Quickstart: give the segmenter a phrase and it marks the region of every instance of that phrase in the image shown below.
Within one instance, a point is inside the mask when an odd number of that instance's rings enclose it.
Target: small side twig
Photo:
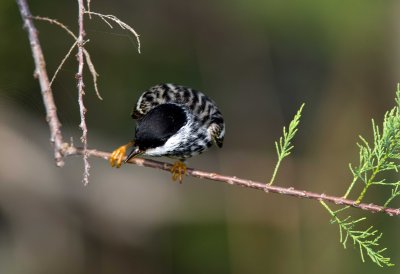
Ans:
[[[69,57],[76,46],[77,44],[77,40],[71,47],[67,53],[64,57],[59,65],[56,70],[51,80],[49,85],[52,86],[53,83],[58,74],[58,73],[61,69],[65,62]]]
[[[67,26],[60,22],[55,19],[39,16],[30,16],[30,18],[37,20],[48,22],[52,24],[54,24],[58,26],[67,32],[75,41],[75,42],[63,59],[57,69],[51,80],[50,84],[51,86],[56,77],[58,73],[61,69],[63,65],[70,55],[70,54],[75,46],[76,46],[78,42],[78,38]],[[103,100],[98,89],[97,81],[97,77],[99,76],[91,59],[89,52],[84,48],[83,49],[84,53],[89,70],[91,73],[93,81],[93,85],[97,96],[100,100]]]
[[[91,59],[89,52],[84,48],[84,53],[86,61],[86,62],[88,65],[89,70],[92,76],[93,81],[93,85],[97,96],[100,100],[103,100],[98,89],[97,80],[97,78],[99,75],[96,70],[94,65]]]
[[[109,20],[113,21],[117,24],[118,24],[120,28],[125,29],[126,29],[134,35],[136,39],[137,43],[138,54],[139,53],[141,53],[141,45],[139,36],[140,36],[133,28],[124,22],[120,20],[120,19],[113,15],[106,15],[90,11],[90,10],[84,12],[90,16],[93,15],[95,15],[99,17],[111,28],[113,28],[112,24],[107,20]]]
[[[92,11],[91,10],[91,0],[87,0],[87,8],[88,12]],[[89,18],[91,19],[91,15],[89,14]]]
[[[67,26],[60,22],[55,19],[50,18],[41,16],[32,16],[32,15],[28,17],[36,20],[49,22],[50,24],[54,24],[60,27],[65,30],[68,34],[74,38],[74,40],[77,40],[77,38],[76,36]]]

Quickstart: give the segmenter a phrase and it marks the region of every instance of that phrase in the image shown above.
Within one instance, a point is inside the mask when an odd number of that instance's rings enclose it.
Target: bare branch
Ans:
[[[48,74],[47,74],[45,61],[38,36],[38,32],[33,23],[31,13],[27,4],[26,0],[16,0],[24,23],[24,27],[28,33],[30,44],[35,65],[35,70],[34,75],[38,78],[40,85],[44,104],[46,112],[46,119],[49,125],[51,135],[50,140],[54,148],[54,155],[57,166],[64,166],[63,156],[60,151],[63,141],[61,131],[61,124],[57,115],[57,110],[54,99],[49,80]]]
[[[84,48],[84,53],[89,70],[91,73],[93,81],[94,88],[97,96],[100,100],[104,100],[103,99],[100,94],[98,89],[97,82],[97,78],[99,75],[96,70],[94,65],[91,59],[89,52]]]
[[[60,22],[55,19],[50,18],[46,17],[36,16],[32,16],[30,17],[36,20],[45,21],[58,26],[65,30],[72,38],[74,38],[75,42],[58,67],[50,83],[50,85],[52,84],[57,75],[59,71],[62,67],[64,63],[68,58],[73,49],[76,45],[78,42],[78,38],[67,26]],[[97,82],[97,77],[99,76],[91,59],[89,52],[84,48],[83,47],[85,58],[92,76],[94,88],[97,96],[100,100],[103,100],[99,92]],[[88,5],[91,4],[89,0]]]
[[[303,198],[333,203],[339,205],[345,205],[360,209],[374,213],[378,212],[382,212],[392,216],[396,215],[396,216],[400,215],[400,209],[383,207],[375,204],[358,203],[354,200],[329,195],[294,189],[292,186],[288,188],[270,185],[260,182],[239,178],[235,176],[229,176],[211,172],[202,171],[191,168],[187,168],[187,175],[197,178],[223,182],[230,185],[234,185],[263,191],[266,193],[273,193],[291,196],[298,198]],[[152,168],[170,172],[173,165],[169,163],[140,158],[131,158],[128,163],[140,166]],[[71,146],[65,146],[63,152],[64,156],[80,155],[84,155],[84,149]],[[111,153],[96,150],[88,148],[87,153],[88,156],[101,158],[108,161]]]
[[[90,165],[88,160],[87,147],[87,128],[85,116],[87,110],[84,105],[83,98],[85,93],[84,88],[83,76],[84,60],[84,35],[85,37],[84,24],[83,19],[85,11],[83,0],[78,0],[78,17],[79,33],[77,41],[78,47],[77,60],[78,58],[78,71],[76,76],[78,83],[78,100],[81,120],[80,127],[82,130],[81,142],[83,143],[83,156],[84,166],[83,181],[86,186],[88,181]]]
[[[87,0],[87,8],[88,12],[92,11],[91,10],[91,0]],[[91,15],[89,14],[89,18],[91,19]]]
[[[106,21],[108,20],[106,19],[111,20],[118,24],[122,29],[126,29],[132,33],[136,38],[138,46],[138,52],[141,53],[141,45],[139,37],[140,35],[130,26],[124,22],[120,20],[120,19],[113,15],[105,15],[98,13],[90,11],[85,11],[89,16],[91,15],[95,15],[99,17],[111,28],[113,28],[113,27],[110,22]]]
[[[49,85],[52,86],[53,83],[58,73],[61,69],[65,62],[69,57],[71,54],[73,50],[76,46],[77,44],[77,40],[71,47],[68,52],[64,57],[63,59],[57,68],[51,80]]]
[[[55,19],[50,18],[46,17],[38,16],[30,16],[30,18],[37,20],[49,22],[49,23],[54,24],[60,27],[65,30],[68,34],[74,38],[74,40],[75,40],[79,39],[77,37],[67,26],[60,22]]]

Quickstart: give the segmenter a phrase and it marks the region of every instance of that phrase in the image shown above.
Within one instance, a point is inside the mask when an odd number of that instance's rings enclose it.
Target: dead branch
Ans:
[[[110,20],[118,24],[121,29],[125,29],[132,33],[135,37],[137,42],[137,47],[138,53],[141,53],[141,45],[139,36],[140,36],[133,28],[124,22],[120,20],[120,19],[113,15],[106,15],[90,11],[91,10],[85,11],[89,16],[94,15],[95,15],[99,17],[111,28],[113,28],[112,24],[107,20]]]
[[[56,165],[60,167],[64,165],[63,156],[60,151],[63,141],[61,130],[61,124],[57,115],[57,110],[50,84],[46,68],[46,65],[42,50],[38,36],[38,32],[33,23],[31,17],[31,13],[27,4],[26,0],[16,0],[24,23],[24,27],[28,34],[29,39],[35,66],[34,76],[39,80],[41,91],[46,112],[46,119],[49,125],[50,133],[50,141],[53,145]]]
[[[75,41],[73,45],[71,47],[68,53],[66,54],[61,62],[57,68],[55,73],[54,74],[50,83],[51,86],[56,77],[58,73],[61,69],[66,60],[68,59],[73,49],[74,49],[78,42],[78,38],[67,26],[60,22],[55,19],[39,16],[30,16],[31,18],[36,20],[48,22],[48,23],[53,24],[61,28],[67,32]],[[97,81],[97,77],[99,76],[91,59],[89,52],[84,48],[83,49],[84,53],[89,70],[92,76],[93,81],[93,85],[97,96],[100,100],[103,100],[98,89]],[[88,39],[85,43],[89,41]]]
[[[79,33],[77,41],[78,49],[77,57],[78,61],[78,71],[76,75],[77,80],[78,92],[78,101],[80,113],[81,122],[79,126],[82,130],[81,141],[83,145],[83,158],[84,166],[83,181],[86,186],[88,181],[90,166],[88,159],[87,148],[87,135],[88,131],[85,117],[87,110],[84,104],[83,100],[83,96],[85,95],[83,78],[84,58],[84,39],[85,33],[83,20],[85,11],[83,0],[78,0],[78,17]]]

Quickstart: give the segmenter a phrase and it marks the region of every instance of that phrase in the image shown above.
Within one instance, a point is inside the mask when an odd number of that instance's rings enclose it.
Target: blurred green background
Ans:
[[[104,102],[96,99],[88,69],[84,74],[90,147],[110,151],[133,137],[134,123],[128,115],[140,93],[155,84],[169,82],[186,85],[203,91],[216,101],[224,115],[227,129],[224,149],[214,149],[188,161],[189,166],[260,181],[269,181],[276,158],[273,142],[280,136],[283,125],[288,123],[302,102],[307,103],[292,154],[284,163],[275,184],[335,195],[343,195],[351,179],[347,164],[358,160],[357,143],[359,133],[370,138],[372,116],[381,122],[384,112],[394,105],[395,87],[400,78],[400,29],[398,1],[304,1],[249,0],[194,1],[176,0],[116,1],[92,0],[92,11],[116,15],[141,34],[142,54],[137,54],[135,38],[117,27],[111,29],[98,18],[85,18],[87,46],[100,77],[98,83]],[[28,40],[15,1],[1,0],[0,5],[0,147],[0,273],[330,273],[398,273],[400,249],[398,240],[399,222],[398,218],[352,210],[354,216],[367,215],[368,222],[383,231],[382,245],[389,248],[387,254],[397,266],[382,269],[370,262],[362,263],[358,250],[351,245],[345,251],[339,242],[338,226],[330,224],[327,212],[315,201],[301,200],[187,177],[182,185],[172,182],[168,173],[129,165],[113,170],[104,160],[92,159],[90,183],[86,188],[81,182],[83,167],[81,157],[68,158],[65,168],[55,168],[38,82],[33,77],[33,63]],[[79,118],[75,75],[77,68],[75,52],[64,66],[53,86],[65,141],[71,138],[79,145]],[[62,30],[45,22],[36,22],[49,71],[51,76],[74,41]],[[55,18],[77,31],[77,1],[35,1],[29,2],[33,14]],[[384,201],[389,192],[372,188],[365,201],[377,203]]]

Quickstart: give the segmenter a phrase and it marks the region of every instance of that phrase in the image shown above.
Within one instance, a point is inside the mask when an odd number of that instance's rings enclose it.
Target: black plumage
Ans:
[[[177,133],[180,128],[186,123],[186,115],[182,107],[174,104],[167,104],[158,105],[158,106],[152,109],[145,115],[138,119],[135,135],[135,145],[142,151],[160,146],[161,146],[172,136]]]

